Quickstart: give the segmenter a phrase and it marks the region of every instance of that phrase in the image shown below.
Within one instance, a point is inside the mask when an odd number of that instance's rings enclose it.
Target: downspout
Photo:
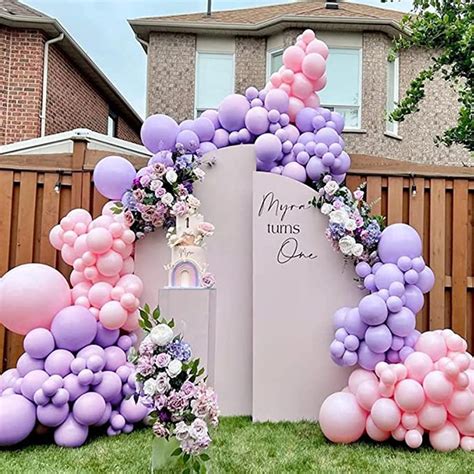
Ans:
[[[146,106],[145,115],[148,116],[149,110],[149,92],[148,87],[150,82],[149,77],[150,72],[149,71],[149,65],[148,63],[149,59],[148,55],[149,47],[149,42],[146,41],[142,39],[137,35],[135,35],[136,40],[142,45],[143,45],[147,55],[147,64],[146,95]]]
[[[54,43],[58,42],[64,39],[64,33],[62,33],[57,37],[49,40],[45,42],[44,49],[43,72],[42,100],[42,105],[40,117],[40,126],[41,132],[40,136],[44,138],[46,131],[46,114],[47,96],[48,76],[48,72],[49,46]]]

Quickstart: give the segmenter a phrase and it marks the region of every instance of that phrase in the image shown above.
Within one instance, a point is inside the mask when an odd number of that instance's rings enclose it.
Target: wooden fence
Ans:
[[[474,169],[418,165],[362,155],[355,155],[348,183],[352,189],[365,180],[368,184],[367,193],[369,202],[380,198],[374,208],[375,212],[385,215],[389,224],[400,221],[409,223],[417,229],[423,240],[425,258],[437,277],[435,286],[426,299],[426,304],[418,320],[418,329],[423,330],[450,327],[468,340],[470,347],[474,346],[473,326],[474,282],[473,212],[474,208]],[[86,141],[76,141],[72,154],[0,156],[0,275],[19,264],[35,262],[51,265],[68,277],[71,269],[61,259],[49,243],[48,236],[50,229],[71,209],[81,206],[97,216],[106,200],[93,188],[92,172],[97,161],[110,153],[88,149]],[[23,338],[8,331],[0,325],[0,369],[13,367],[23,351],[22,342]],[[133,156],[125,156],[137,166],[144,166],[145,159]]]

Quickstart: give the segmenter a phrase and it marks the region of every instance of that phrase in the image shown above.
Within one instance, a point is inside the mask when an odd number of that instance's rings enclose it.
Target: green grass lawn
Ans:
[[[210,471],[216,473],[276,473],[293,472],[298,473],[321,472],[334,473],[338,472],[369,473],[379,472],[395,474],[404,472],[423,473],[473,473],[474,454],[459,450],[447,454],[436,452],[427,446],[414,452],[397,443],[377,444],[367,440],[351,445],[334,445],[326,441],[317,424],[308,422],[298,423],[252,423],[248,417],[233,418],[223,418],[220,426],[214,434],[214,442],[209,453],[211,457]],[[15,473],[121,473],[134,474],[149,472],[152,435],[150,429],[141,429],[129,435],[122,435],[112,438],[98,436],[79,449],[67,449],[48,444],[35,444],[18,449],[0,450],[0,473],[10,474]]]

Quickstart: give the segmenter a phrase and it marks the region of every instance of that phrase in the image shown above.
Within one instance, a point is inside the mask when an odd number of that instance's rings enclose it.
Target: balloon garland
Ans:
[[[0,435],[0,445],[14,444],[28,437],[37,420],[56,429],[56,443],[75,447],[87,439],[88,426],[109,424],[108,433],[128,432],[144,415],[142,408],[123,398],[134,389],[134,379],[124,355],[134,340],[133,334],[120,336],[137,327],[136,311],[142,283],[133,273],[133,241],[158,227],[164,227],[172,241],[175,217],[197,211],[200,202],[193,195],[193,181],[204,178],[202,155],[230,145],[254,143],[258,169],[287,176],[314,187],[319,193],[313,204],[329,217],[327,236],[335,248],[357,264],[356,271],[369,294],[362,298],[357,308],[342,308],[334,314],[335,338],[330,348],[332,358],[338,365],[361,365],[349,377],[348,387],[328,397],[320,409],[320,425],[327,438],[336,443],[354,442],[365,433],[378,442],[392,437],[415,449],[420,446],[426,432],[434,449],[448,451],[459,447],[474,450],[474,362],[463,339],[448,329],[419,334],[415,329],[415,315],[423,307],[423,295],[433,287],[434,275],[421,257],[421,239],[413,228],[402,223],[384,228],[383,218],[371,215],[362,187],[353,192],[342,184],[350,165],[350,156],[344,151],[343,116],[319,106],[318,92],[325,86],[328,47],[308,29],[283,53],[283,65],[261,92],[251,86],[244,95],[233,94],[224,99],[217,110],[206,110],[199,118],[178,123],[166,115],[153,115],[144,122],[141,133],[142,143],[154,154],[146,168],[136,173],[130,163],[119,157],[109,157],[99,162],[94,173],[95,186],[104,196],[115,201],[104,208],[103,215],[93,221],[84,210],[74,210],[51,231],[51,242],[74,269],[71,275],[72,292],[55,270],[32,264],[9,271],[0,284],[0,321],[10,329],[25,334],[25,351],[16,368],[6,372],[0,378],[0,422],[15,429]],[[213,227],[207,222],[202,236],[212,233]],[[40,317],[35,319],[37,307],[45,308]],[[78,320],[88,322],[73,332]],[[35,289],[32,280],[44,282]],[[15,312],[21,303],[21,319]]]

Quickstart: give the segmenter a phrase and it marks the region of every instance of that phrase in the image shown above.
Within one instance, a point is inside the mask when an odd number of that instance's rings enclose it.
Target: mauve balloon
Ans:
[[[0,446],[9,446],[17,444],[27,438],[34,428],[36,423],[36,410],[34,404],[22,395],[13,394],[0,396]]]

